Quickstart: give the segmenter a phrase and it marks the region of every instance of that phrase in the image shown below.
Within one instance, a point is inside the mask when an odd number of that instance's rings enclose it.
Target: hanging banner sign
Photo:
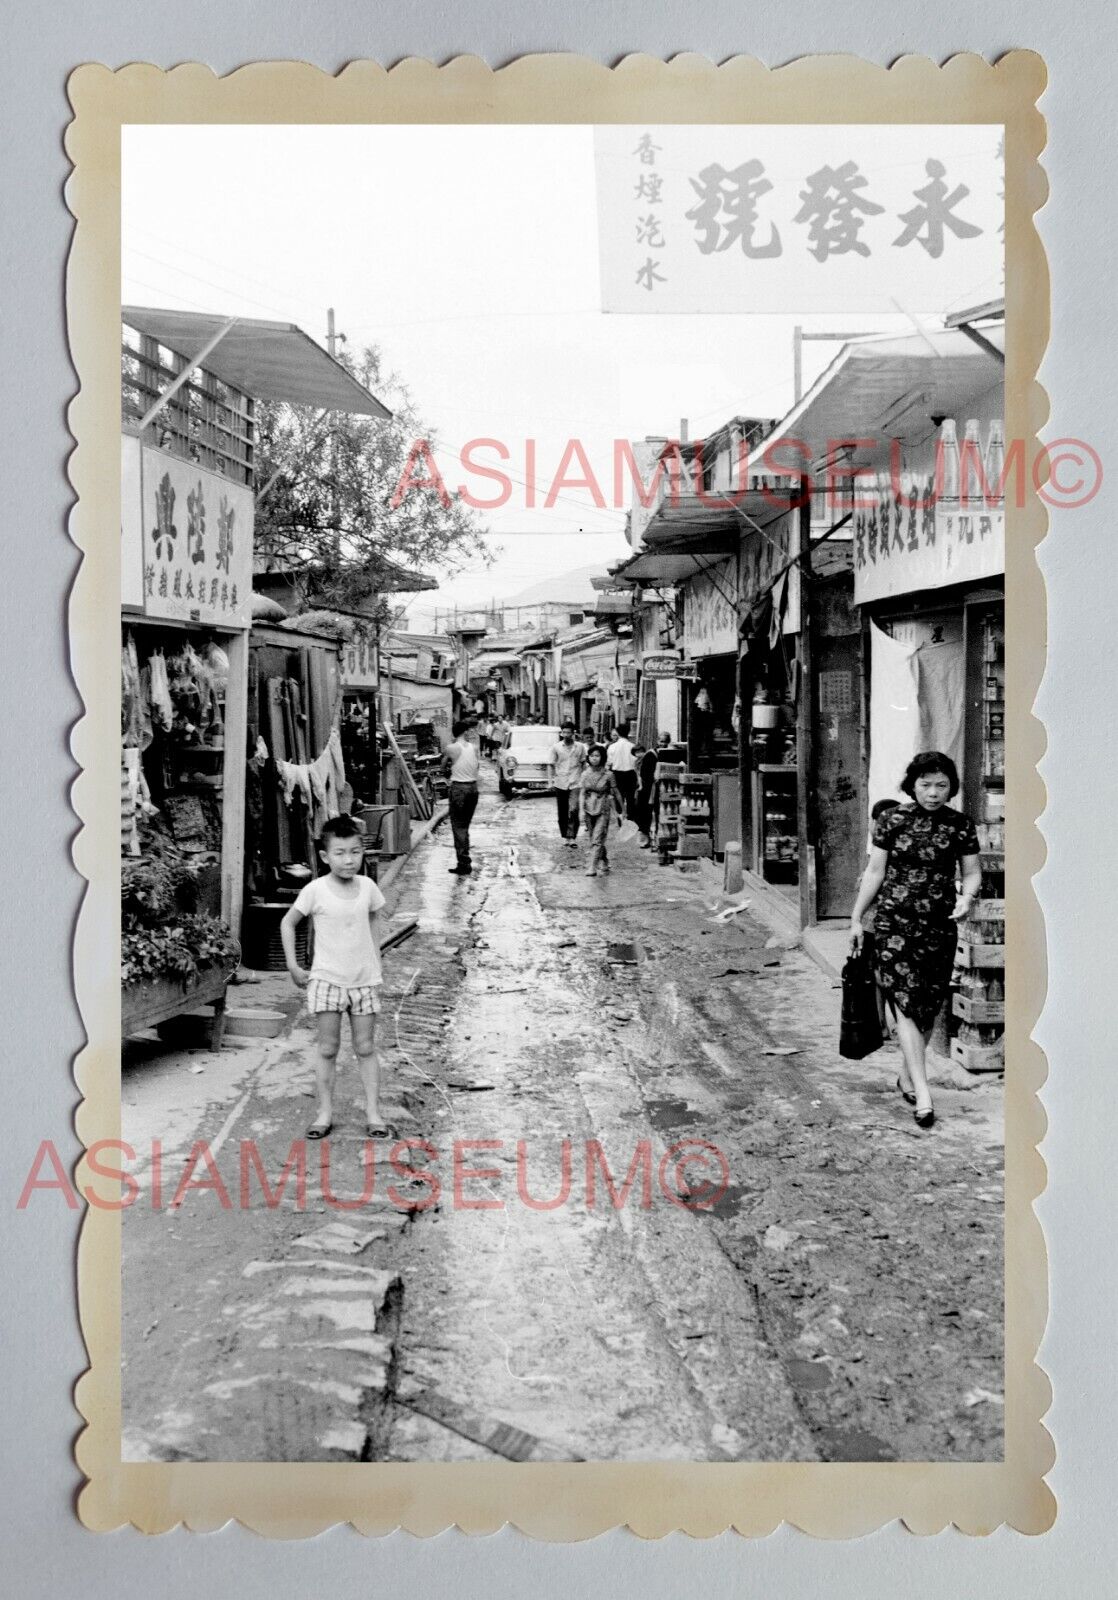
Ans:
[[[251,623],[252,562],[254,499],[251,489],[158,449],[143,448],[141,475],[143,608],[147,617],[198,623],[228,629],[247,629]]]
[[[995,124],[773,125],[620,125],[594,129],[603,310],[624,313],[858,312],[939,314],[1003,294],[1003,129]]]
[[[738,636],[738,617],[734,600],[737,588],[737,561],[732,556],[712,571],[711,575],[697,574],[682,585],[684,612],[683,641],[688,656],[699,657],[736,651]]]
[[[894,596],[1002,576],[1005,566],[1005,505],[980,502],[964,510],[958,502],[934,502],[934,477],[915,480],[910,491],[901,495],[890,490],[873,496],[874,504],[868,509],[855,511],[853,527],[854,603],[861,604]],[[872,498],[859,486],[859,498]]]
[[[378,684],[378,669],[377,650],[374,636],[360,629],[349,639],[344,641],[341,648],[340,680],[343,688],[376,688]]]

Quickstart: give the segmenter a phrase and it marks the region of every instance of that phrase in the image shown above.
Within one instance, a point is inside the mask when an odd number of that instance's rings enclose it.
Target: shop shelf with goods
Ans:
[[[713,828],[712,806],[713,782],[711,774],[685,771],[680,774],[680,791],[676,855],[681,859],[710,858],[713,854]]]
[[[977,829],[982,871],[982,889],[960,931],[952,1000],[951,1058],[971,1073],[1004,1071],[1005,975],[1005,832],[1004,621],[1000,609],[990,611],[982,618],[981,657],[983,666],[980,731],[981,781],[977,789]]]
[[[794,766],[763,763],[754,767],[751,774],[753,836],[752,840],[753,870],[765,880],[776,884],[795,885],[798,881],[797,771]]]

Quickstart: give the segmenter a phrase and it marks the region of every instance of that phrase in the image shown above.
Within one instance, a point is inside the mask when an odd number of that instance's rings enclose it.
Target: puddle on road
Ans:
[[[819,1429],[816,1434],[824,1460],[832,1463],[851,1462],[891,1462],[897,1459],[896,1453],[872,1434],[861,1430],[833,1427]]]
[[[666,1098],[662,1099],[646,1099],[644,1104],[647,1115],[647,1119],[658,1132],[664,1132],[679,1126],[690,1126],[699,1120],[700,1112],[681,1099]]]

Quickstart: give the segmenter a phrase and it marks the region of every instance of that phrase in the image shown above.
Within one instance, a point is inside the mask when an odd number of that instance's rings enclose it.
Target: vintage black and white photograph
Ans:
[[[1006,939],[1006,522],[1025,493],[1022,445],[1005,427],[1004,128],[988,121],[879,125],[865,124],[128,125],[121,138],[120,883],[121,887],[122,1459],[127,1462],[1002,1462],[1005,1432],[1003,1029],[1015,980]]]

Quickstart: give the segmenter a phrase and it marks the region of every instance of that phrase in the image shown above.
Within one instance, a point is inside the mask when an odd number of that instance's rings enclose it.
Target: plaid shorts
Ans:
[[[370,1015],[379,1013],[381,1008],[376,986],[343,987],[324,980],[311,979],[307,986],[306,993],[307,1010],[312,1014],[349,1012],[356,1015]]]

